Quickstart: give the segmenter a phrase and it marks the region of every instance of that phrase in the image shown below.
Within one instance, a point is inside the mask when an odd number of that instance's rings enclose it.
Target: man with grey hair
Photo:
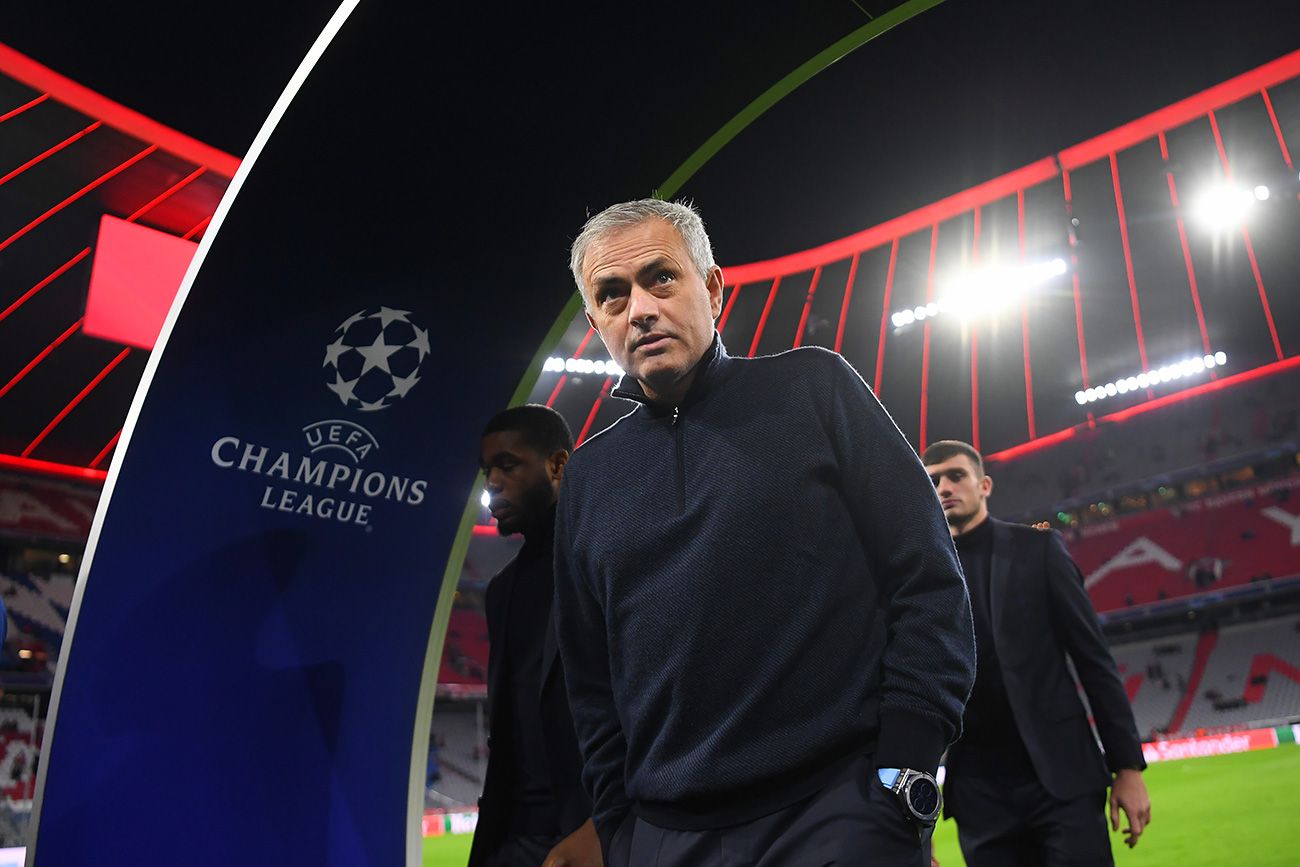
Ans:
[[[915,454],[857,373],[836,353],[812,347],[756,359],[731,358],[714,329],[724,282],[699,216],[687,205],[645,199],[614,206],[591,218],[573,245],[572,266],[591,323],[626,374],[614,394],[639,406],[576,452],[569,463],[555,524],[557,634],[598,835],[610,867],[921,865],[921,834],[940,811],[933,775],[944,747],[955,737],[974,674],[973,624],[959,564],[929,480]]]

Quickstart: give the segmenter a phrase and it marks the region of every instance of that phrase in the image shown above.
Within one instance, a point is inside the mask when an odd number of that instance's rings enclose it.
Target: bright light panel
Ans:
[[[1242,223],[1249,215],[1256,202],[1266,199],[1269,194],[1267,187],[1259,186],[1255,191],[1232,184],[1221,184],[1206,191],[1196,201],[1194,212],[1201,223],[1215,230],[1231,229]]]
[[[593,374],[620,377],[624,375],[624,371],[618,364],[611,360],[597,360],[573,358],[549,357],[544,364],[543,372],[562,372],[580,374]]]
[[[1107,398],[1137,390],[1144,390],[1150,387],[1184,378],[1195,377],[1215,367],[1226,365],[1227,357],[1223,350],[1212,354],[1190,358],[1098,386],[1076,392],[1074,396],[1077,403],[1083,405]]]
[[[105,215],[101,219],[90,279],[83,330],[86,334],[146,349],[152,349],[197,247],[196,243],[150,228]]]
[[[895,328],[902,328],[945,313],[958,313],[964,318],[994,312],[1019,301],[1022,296],[1069,271],[1067,264],[1061,257],[1027,265],[990,267],[962,274],[943,282],[939,301],[893,313],[891,319]]]

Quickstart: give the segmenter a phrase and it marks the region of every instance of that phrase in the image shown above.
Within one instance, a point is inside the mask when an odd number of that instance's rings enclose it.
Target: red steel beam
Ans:
[[[1276,326],[1263,282],[1250,234],[1247,228],[1243,223],[1241,230],[1249,262],[1269,331],[1276,358],[1281,361],[1284,356]]]
[[[183,235],[182,239],[187,240],[191,240],[208,226],[213,218],[212,214],[203,219],[197,224]]]
[[[1062,170],[1063,190],[1067,216],[1069,220],[1068,235],[1071,263],[1071,279],[1076,321],[1076,327],[1080,366],[1083,388],[1088,389],[1090,385],[1086,354],[1086,346],[1083,321],[1079,271],[1078,240],[1074,230],[1072,194],[1069,170]]]
[[[894,238],[892,242],[887,271],[880,323],[880,331],[874,381],[874,390],[877,397],[881,394],[883,367],[887,334],[887,329],[890,317],[890,305],[899,244],[898,239]]]
[[[1109,158],[1114,195],[1118,218],[1128,287],[1134,321],[1136,338],[1141,364],[1141,369],[1144,373],[1149,370],[1149,366],[1141,320],[1141,311],[1136,286],[1124,204],[1116,157],[1112,151]]]
[[[54,154],[64,149],[97,129],[102,125],[102,121],[95,121],[78,132],[73,134],[24,163],[3,176],[0,176],[0,185],[3,185]]]
[[[590,342],[596,330],[590,326],[575,350],[573,358],[581,358],[583,353]],[[561,392],[567,381],[567,374],[563,374],[560,378],[547,401],[546,406],[552,407]]]
[[[972,445],[978,452],[980,448],[979,400],[978,359],[978,329],[973,325],[969,329],[971,343],[970,370]],[[971,258],[972,266],[977,267],[980,259],[979,246],[981,232],[982,210],[978,205],[974,210],[974,223]]]
[[[107,475],[106,471],[4,454],[0,454],[0,467],[20,471],[68,478],[95,483],[102,483]]]
[[[154,144],[144,149],[57,204],[0,243],[0,252],[49,218],[124,171],[158,150],[158,145]]]
[[[830,243],[778,258],[726,268],[726,273],[739,282],[756,282],[811,269],[819,265],[825,265],[883,245],[896,239],[928,228],[932,225],[1011,194],[1018,188],[1030,186],[1054,177],[1057,172],[1052,158],[1045,158],[1030,165],[881,224]]]
[[[100,382],[129,355],[131,348],[127,346],[99,372],[45,427],[27,446],[22,452],[20,456],[27,459],[40,444]]]
[[[802,344],[802,339],[810,313],[810,309],[813,302],[822,271],[822,267],[818,266],[814,271],[810,284],[802,314],[799,322],[793,344],[793,348],[799,348]]]
[[[1221,379],[1206,382],[1157,398],[1147,400],[1098,419],[1097,422],[1119,422],[1187,399],[1272,375],[1300,366],[1300,356],[1294,356]],[[1008,460],[1049,446],[1073,437],[1081,430],[1095,426],[1089,423],[1082,423],[986,456],[986,460]]]
[[[718,321],[716,329],[720,335],[722,334],[736,300],[743,286],[737,283],[734,287],[724,306],[721,316]]]
[[[841,352],[844,333],[860,256],[855,253],[852,258],[844,293],[834,346],[834,352]]]
[[[50,98],[50,93],[44,93],[29,101],[10,110],[0,115],[0,123],[7,121],[23,113]]]
[[[553,408],[555,402],[563,388],[567,380],[567,374],[562,374],[556,384],[556,385],[548,398],[545,405],[549,408]]]
[[[89,464],[89,469],[96,469],[109,455],[118,442],[123,431],[119,429],[110,440]]]
[[[38,354],[0,389],[0,398],[4,397],[10,390],[37,366],[60,345],[73,335],[80,327],[84,321],[84,317],[77,320],[67,329],[57,337],[43,350]]]
[[[0,311],[0,321],[2,321],[47,286],[77,264],[91,252],[91,248],[87,247],[36,284],[2,311]]]
[[[1188,123],[1211,111],[1255,95],[1261,90],[1300,75],[1300,49],[1262,66],[1060,152],[1056,158],[1048,157],[886,222],[823,245],[777,258],[727,267],[726,273],[738,283],[758,282],[824,265],[882,245],[898,237],[912,233],[1010,195],[1018,189],[1030,187],[1059,175],[1062,170],[1074,170],[1156,136],[1160,132]]]
[[[107,98],[84,86],[55,72],[7,46],[0,44],[0,71],[34,89],[46,93],[55,100],[133,137],[149,142],[194,164],[206,166],[226,178],[233,178],[240,162],[238,158],[181,133]]]
[[[923,451],[927,443],[929,364],[932,320],[927,318],[924,325],[921,379],[919,440],[919,449]],[[932,227],[927,271],[926,294],[925,299],[927,304],[933,301],[934,291],[934,277],[939,227],[936,222]]]
[[[1247,253],[1252,273],[1277,359],[1283,359],[1283,353],[1268,297],[1262,278],[1248,228],[1243,221],[1240,225],[1240,230]],[[1231,180],[1232,174],[1215,112],[1211,110],[1208,115],[1217,150],[1226,179]]]
[[[1266,64],[1207,89],[1064,151],[1060,155],[1065,168],[1073,169],[1104,158],[1108,153],[1120,151],[1156,136],[1158,132],[1171,129],[1197,119],[1210,111],[1230,105],[1255,95],[1262,89],[1283,82],[1300,75],[1300,50],[1296,50]]]
[[[133,223],[199,177],[208,170],[204,167],[200,166],[185,177],[171,186],[127,217],[125,221]]]
[[[588,415],[575,444],[575,448],[582,445],[589,433],[594,423],[603,400],[610,391],[613,381],[613,377],[606,377],[602,387]]]
[[[1278,120],[1269,94],[1266,88],[1262,88],[1260,93],[1265,105],[1277,139],[1282,155],[1289,170],[1294,172],[1295,168]]]
[[[1171,204],[1174,214],[1187,276],[1190,294],[1192,299],[1202,341],[1202,347],[1205,354],[1212,354],[1211,344],[1208,337],[1208,331],[1199,294],[1199,290],[1192,260],[1175,179],[1168,162],[1169,154],[1165,133],[1161,132],[1158,137],[1162,158],[1166,164],[1166,175]],[[1217,379],[1216,371],[1210,370],[1211,379]]]
[[[1032,440],[1036,435],[1036,427],[1034,407],[1030,346],[1028,300],[1022,297],[1021,304],[1022,346],[1026,412],[1028,436]],[[1022,266],[1026,255],[1024,200],[1024,189],[1017,190],[1018,251]]]
[[[778,276],[773,282],[750,345],[748,353],[749,357],[754,357],[781,282],[782,277]]]

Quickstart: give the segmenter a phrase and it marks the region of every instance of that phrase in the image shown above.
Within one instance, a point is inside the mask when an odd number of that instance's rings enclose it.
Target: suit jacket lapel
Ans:
[[[539,700],[545,692],[549,679],[558,659],[558,648],[555,631],[555,625],[554,610],[548,612],[544,635],[541,658],[539,685]]]
[[[493,703],[499,703],[502,672],[506,658],[506,649],[508,641],[508,625],[516,572],[515,562],[511,561],[498,575],[494,580],[501,582],[497,610],[492,613],[496,622],[492,624],[494,628],[489,653],[489,671],[488,694]]]
[[[996,640],[1002,633],[1000,626],[1006,598],[1011,591],[1010,578],[1015,544],[1013,536],[1006,524],[990,517],[993,532],[990,583],[989,591],[990,621]]]

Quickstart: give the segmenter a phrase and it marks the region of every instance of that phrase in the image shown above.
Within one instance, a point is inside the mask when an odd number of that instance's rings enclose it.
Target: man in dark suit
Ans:
[[[957,821],[959,840],[968,867],[1000,867],[1004,865],[1108,865],[1113,863],[1105,816],[1106,790],[1109,786],[1111,827],[1118,831],[1120,811],[1127,817],[1126,842],[1132,848],[1151,819],[1151,805],[1141,774],[1145,764],[1131,708],[1077,568],[1057,533],[999,521],[988,514],[987,500],[994,486],[976,449],[960,441],[940,441],[926,448],[922,459],[940,498],[968,583],[977,640],[977,675],[963,719],[963,736],[949,749],[945,789],[946,813]],[[1104,752],[1099,751],[1075,677],[1086,696]]]
[[[602,864],[599,840],[591,821],[591,804],[581,785],[581,760],[557,649],[552,611],[554,510],[565,466],[573,449],[572,435],[561,415],[544,406],[530,405],[504,410],[489,421],[482,436],[480,461],[486,480],[490,508],[502,537],[520,532],[526,541],[517,556],[491,581],[485,600],[490,643],[488,685],[490,708],[490,754],[478,824],[469,860],[470,867],[598,867]]]

